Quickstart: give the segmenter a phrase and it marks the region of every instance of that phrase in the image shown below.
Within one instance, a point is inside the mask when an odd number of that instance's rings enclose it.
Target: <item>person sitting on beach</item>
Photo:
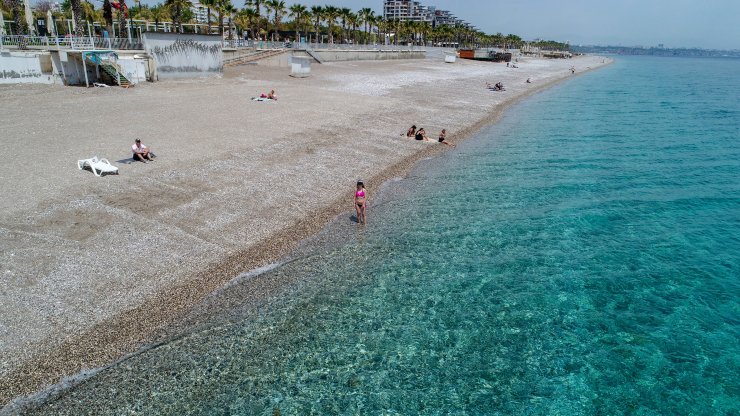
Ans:
[[[364,183],[360,180],[357,181],[354,199],[353,198],[358,223],[365,224],[366,220],[366,212],[367,192],[364,187]]]
[[[442,130],[439,134],[438,140],[440,144],[441,143],[451,147],[455,147],[455,145],[450,143],[446,141],[446,129],[442,129]]]
[[[132,146],[133,158],[134,160],[138,160],[142,162],[146,163],[147,160],[151,161],[153,160],[152,155],[149,148],[141,142],[141,140],[137,138]]]
[[[495,85],[496,90],[499,91],[503,91],[504,89],[504,87],[502,83],[501,82],[497,82]]]
[[[527,78],[526,83],[531,83],[531,78]]]
[[[277,97],[274,90],[271,90],[269,94],[268,93],[267,98],[273,100],[277,100]]]
[[[406,137],[408,138],[412,138],[415,136],[416,132],[416,126],[414,125],[412,125],[408,130],[406,133]],[[402,134],[401,134],[402,136],[404,135]]]
[[[415,135],[415,140],[420,141],[430,141],[426,135],[424,128],[419,128]]]

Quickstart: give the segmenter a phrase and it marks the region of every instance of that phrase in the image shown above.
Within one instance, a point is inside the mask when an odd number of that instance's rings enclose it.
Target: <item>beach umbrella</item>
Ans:
[[[46,19],[47,21],[47,30],[48,34],[55,37],[56,35],[56,29],[51,10],[48,10]]]
[[[26,0],[24,1],[25,11],[24,9],[26,21],[29,30],[29,34],[33,34],[35,31],[35,27],[33,23],[33,16],[31,10],[30,4],[30,0]]]

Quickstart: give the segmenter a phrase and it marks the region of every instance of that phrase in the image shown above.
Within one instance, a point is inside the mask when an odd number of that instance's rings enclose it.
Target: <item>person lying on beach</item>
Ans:
[[[137,138],[132,146],[133,158],[134,160],[138,160],[144,163],[148,160],[151,161],[154,159],[152,157],[153,155],[148,147],[142,143],[140,139]]]
[[[426,135],[424,128],[419,128],[415,135],[415,140],[420,141],[430,141]]]
[[[456,146],[446,141],[446,129],[441,129],[443,130],[439,133],[438,142],[454,148]]]
[[[486,83],[486,87],[489,89],[493,91],[504,91],[504,88],[502,83],[501,82],[497,82],[496,84],[492,86],[490,83]]]
[[[265,93],[261,93],[259,97],[252,97],[251,99],[255,101],[266,101],[271,100],[276,101],[277,97],[274,90],[271,90],[270,93],[266,94]]]
[[[414,125],[412,125],[408,130],[406,133],[406,137],[408,138],[412,138],[415,136],[416,132],[416,126]],[[400,135],[403,136],[403,134]]]
[[[356,212],[357,219],[358,223],[365,224],[366,218],[367,193],[364,187],[364,183],[362,181],[358,181],[356,185],[356,189],[353,201]]]

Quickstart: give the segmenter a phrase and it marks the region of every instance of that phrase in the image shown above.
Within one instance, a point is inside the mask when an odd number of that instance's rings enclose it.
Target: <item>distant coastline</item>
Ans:
[[[672,48],[652,47],[630,46],[575,46],[571,45],[571,52],[576,53],[601,54],[632,55],[657,56],[674,57],[691,57],[714,58],[740,58],[740,50],[722,50],[694,48]]]

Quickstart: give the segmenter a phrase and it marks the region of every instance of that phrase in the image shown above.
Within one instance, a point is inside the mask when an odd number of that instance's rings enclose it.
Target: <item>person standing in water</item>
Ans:
[[[362,224],[366,224],[366,212],[367,192],[362,181],[358,181],[356,187],[354,198],[354,204],[356,212],[357,218],[358,223]]]

